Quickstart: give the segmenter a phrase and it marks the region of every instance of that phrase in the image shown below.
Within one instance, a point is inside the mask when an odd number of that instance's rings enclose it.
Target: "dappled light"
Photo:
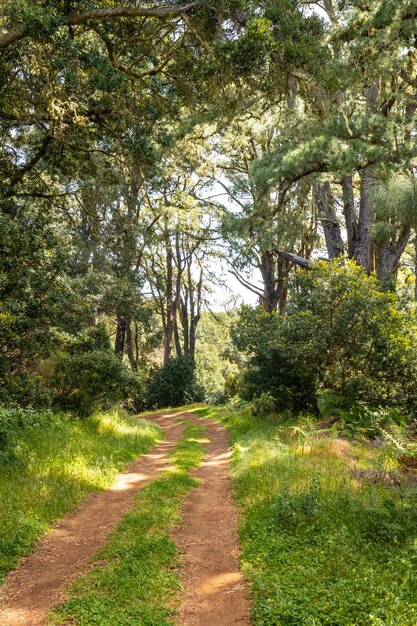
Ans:
[[[2,0],[0,14],[0,585],[4,584],[0,626],[20,625],[139,626],[416,626],[417,479],[417,0],[149,0]]]

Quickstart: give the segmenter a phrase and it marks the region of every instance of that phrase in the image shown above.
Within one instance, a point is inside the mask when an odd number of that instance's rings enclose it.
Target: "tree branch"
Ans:
[[[285,252],[277,250],[273,251],[279,256],[289,260],[290,261],[305,268],[310,269],[314,266],[313,262],[308,260],[293,253]]]
[[[35,167],[38,162],[44,157],[47,151],[49,145],[52,141],[53,137],[49,134],[45,136],[45,137],[41,145],[38,150],[34,155],[28,162],[28,163],[18,170],[11,180],[9,186],[9,190],[5,195],[8,199],[13,195],[14,189],[18,183],[20,183],[26,174]]]
[[[264,296],[263,295],[263,292],[240,276],[236,271],[232,270],[228,270],[231,274],[235,276],[236,278],[243,286],[251,291],[260,297]]]
[[[181,7],[169,7],[139,8],[123,6],[116,7],[112,9],[94,9],[82,13],[66,15],[61,25],[68,26],[84,25],[94,21],[109,20],[124,18],[151,17],[149,18],[164,19],[177,17],[187,13],[203,5],[203,0],[198,0]],[[11,29],[10,31],[0,36],[0,48],[5,48],[29,36],[28,30],[20,29]]]

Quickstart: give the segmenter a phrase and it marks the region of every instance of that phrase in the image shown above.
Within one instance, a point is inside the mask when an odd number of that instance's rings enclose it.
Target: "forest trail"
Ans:
[[[182,510],[183,525],[176,528],[172,535],[182,554],[182,566],[180,573],[185,595],[175,623],[179,626],[226,626],[250,624],[250,604],[244,579],[239,569],[239,552],[236,529],[237,525],[237,514],[231,497],[230,453],[228,446],[228,432],[213,420],[201,420],[207,428],[209,442],[203,462],[193,473],[202,483],[188,495]]]
[[[183,567],[180,574],[186,592],[176,624],[183,626],[209,625],[224,626],[249,623],[249,603],[244,581],[238,566],[238,547],[236,533],[236,512],[232,503],[229,467],[228,436],[225,430],[213,421],[201,419],[189,412],[171,414],[157,413],[146,417],[159,425],[165,432],[165,439],[131,465],[126,473],[120,474],[112,489],[90,495],[79,510],[65,517],[38,544],[34,554],[22,560],[17,569],[10,573],[0,593],[0,626],[45,626],[46,617],[51,608],[63,602],[69,585],[82,573],[88,570],[93,556],[105,545],[107,536],[131,506],[136,493],[168,467],[169,455],[180,438],[184,428],[183,418],[206,426],[209,441],[203,463],[193,474],[203,482],[188,496],[182,512],[183,526],[176,528],[172,535],[183,555]]]

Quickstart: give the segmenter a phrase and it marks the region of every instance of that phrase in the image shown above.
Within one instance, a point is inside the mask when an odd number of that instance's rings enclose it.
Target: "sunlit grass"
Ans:
[[[142,489],[136,497],[134,507],[113,531],[105,548],[95,556],[96,565],[91,572],[79,579],[72,588],[69,600],[51,615],[51,624],[75,623],[79,626],[166,626],[171,624],[181,589],[178,575],[179,553],[168,532],[179,520],[179,514],[184,496],[199,483],[188,473],[200,464],[203,453],[203,445],[207,440],[202,436],[205,428],[188,423],[182,438],[176,446],[171,458],[172,467]]]
[[[417,500],[415,489],[369,485],[355,478],[352,467],[371,469],[383,464],[383,451],[362,443],[342,439],[335,433],[327,433],[324,439],[307,429],[297,436],[297,430],[275,419],[254,418],[248,409],[238,412],[222,407],[208,408],[196,412],[217,419],[229,428],[233,445],[233,473],[235,498],[240,510],[241,566],[253,588],[253,626],[414,626],[417,622]]]
[[[48,529],[50,523],[78,505],[89,492],[110,487],[116,475],[140,454],[149,450],[162,435],[161,430],[155,425],[128,415],[124,412],[114,411],[95,415],[83,421],[64,415],[54,416],[40,427],[21,432],[14,443],[12,462],[0,465],[0,580],[5,573],[16,565],[18,558],[31,552],[40,535]]]

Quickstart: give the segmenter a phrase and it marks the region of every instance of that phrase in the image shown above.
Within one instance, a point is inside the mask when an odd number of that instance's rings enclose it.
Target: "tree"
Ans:
[[[352,261],[343,266],[337,260],[331,263],[319,263],[308,273],[297,278],[298,287],[290,302],[286,316],[269,315],[256,309],[244,308],[232,334],[236,346],[250,357],[244,390],[246,394],[258,396],[265,392],[271,393],[280,409],[315,410],[318,397],[326,390],[338,396],[345,410],[351,410],[359,406],[392,407],[407,414],[414,410],[413,390],[416,384],[415,355],[415,324],[413,314],[408,304],[404,308],[396,294],[381,290],[381,284]]]

